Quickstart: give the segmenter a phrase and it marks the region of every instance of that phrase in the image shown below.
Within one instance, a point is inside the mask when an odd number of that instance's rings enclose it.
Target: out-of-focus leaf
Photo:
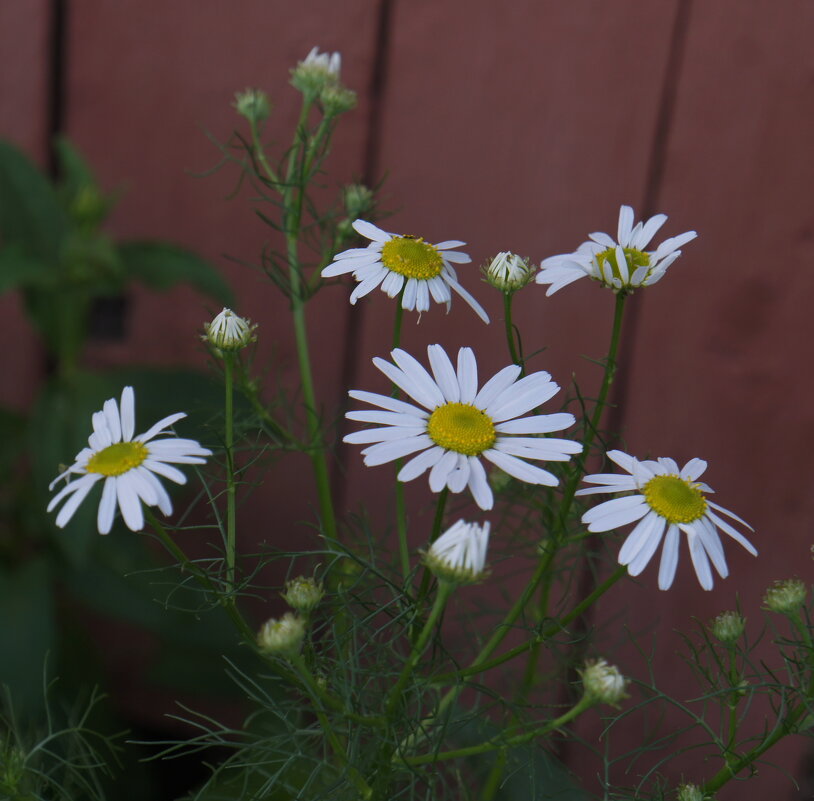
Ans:
[[[65,137],[57,137],[55,144],[60,166],[60,182],[57,192],[72,219],[85,230],[92,230],[99,226],[116,201],[113,197],[102,192],[88,163]]]
[[[41,708],[43,701],[43,678],[47,655],[53,650],[55,633],[50,569],[44,559],[36,559],[14,568],[0,568],[0,642],[4,643],[0,662],[0,682],[8,687],[13,700],[15,713],[22,721],[33,715]]]
[[[0,293],[22,287],[33,287],[42,288],[54,283],[55,279],[55,269],[53,265],[36,257],[29,255],[19,244],[11,244],[0,248]]]
[[[131,277],[142,282],[152,289],[165,290],[179,283],[188,283],[227,306],[233,303],[232,293],[225,281],[213,266],[203,259],[190,251],[166,243],[149,241],[132,241],[119,244],[119,253],[125,266],[126,273]]]
[[[45,177],[23,153],[8,142],[0,141],[0,235],[5,244],[13,243],[22,246],[25,251],[46,261],[57,262],[62,241],[68,228],[67,215],[60,205],[54,190]]]

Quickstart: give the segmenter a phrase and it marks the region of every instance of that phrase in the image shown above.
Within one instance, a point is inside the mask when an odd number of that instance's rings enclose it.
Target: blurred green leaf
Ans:
[[[18,244],[10,244],[0,249],[0,293],[21,287],[43,287],[54,283],[56,277],[53,265],[29,254]]]
[[[43,678],[46,659],[54,647],[55,632],[50,568],[44,559],[34,559],[13,569],[0,567],[0,641],[4,644],[0,666],[0,681],[8,687],[14,702],[15,713],[23,720],[41,708],[43,701]]]
[[[64,137],[56,137],[55,146],[59,160],[60,180],[57,192],[64,206],[76,224],[86,230],[92,230],[98,227],[108,214],[115,202],[115,198],[102,192],[89,165],[72,144]]]
[[[46,178],[26,156],[23,152],[7,142],[0,141],[0,235],[5,244],[13,243],[19,245],[27,252],[46,261],[54,262],[58,260],[61,245],[68,228],[67,216],[61,207],[55,192]]]
[[[186,282],[227,306],[233,303],[232,293],[225,281],[213,266],[192,252],[170,244],[154,241],[132,241],[119,244],[119,254],[125,266],[126,273],[132,278],[140,280],[150,288],[158,290],[165,290],[179,283]]]

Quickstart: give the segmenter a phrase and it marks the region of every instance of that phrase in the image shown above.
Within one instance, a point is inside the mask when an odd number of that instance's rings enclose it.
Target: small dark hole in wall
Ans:
[[[91,306],[88,321],[88,335],[90,339],[97,341],[122,341],[126,339],[128,332],[130,301],[128,296],[121,294],[95,298]]]

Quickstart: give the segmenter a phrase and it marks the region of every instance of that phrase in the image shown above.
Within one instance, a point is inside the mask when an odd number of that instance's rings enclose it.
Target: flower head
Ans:
[[[642,572],[664,538],[658,583],[660,589],[665,590],[672,586],[678,561],[680,532],[686,533],[691,558],[700,584],[706,590],[712,589],[713,583],[710,560],[723,579],[729,574],[718,529],[729,535],[753,555],[758,554],[754,546],[716,511],[733,519],[751,530],[750,526],[734,514],[706,498],[704,494],[713,492],[707,484],[696,482],[708,466],[705,461],[695,458],[680,469],[675,461],[669,458],[641,461],[618,450],[607,452],[608,457],[631,475],[599,474],[586,476],[583,481],[600,486],[578,490],[577,495],[617,492],[626,494],[622,497],[603,502],[583,515],[582,520],[592,532],[608,531],[639,520],[624,542],[618,556],[619,563],[627,566],[630,575],[635,576]]]
[[[520,379],[521,369],[517,364],[505,367],[478,389],[477,365],[473,351],[467,347],[459,349],[456,369],[440,345],[430,345],[427,349],[433,376],[411,355],[400,349],[392,351],[393,364],[380,358],[372,360],[377,368],[419,405],[370,392],[349,391],[351,397],[379,407],[385,411],[350,411],[346,416],[350,419],[382,426],[348,434],[343,441],[355,444],[374,443],[362,451],[366,465],[374,466],[415,454],[399,471],[398,480],[408,482],[429,470],[429,487],[436,493],[447,487],[456,494],[468,487],[480,509],[490,509],[493,505],[493,495],[481,461],[482,457],[515,478],[528,483],[555,486],[558,482],[553,474],[524,460],[568,461],[571,455],[581,452],[583,446],[570,440],[538,436],[573,426],[574,416],[568,413],[545,414],[516,419],[549,400],[560,389],[547,372],[535,372]]]
[[[737,641],[743,633],[745,628],[746,619],[736,611],[726,611],[721,613],[710,622],[709,629],[715,638],[726,645],[731,644]]]
[[[634,226],[634,212],[630,206],[621,206],[616,241],[606,233],[593,233],[574,253],[559,255],[545,259],[536,277],[536,283],[549,285],[546,295],[550,294],[586,275],[613,290],[629,292],[638,287],[652,285],[661,279],[670,265],[681,255],[680,248],[698,235],[693,230],[665,240],[653,251],[643,250],[668,218],[663,214],[657,214],[645,222],[639,222]]]
[[[285,591],[282,595],[283,599],[296,611],[307,613],[313,610],[320,602],[324,594],[323,584],[311,577],[299,576],[286,582]]]
[[[235,101],[233,105],[239,114],[251,122],[256,123],[261,122],[269,117],[271,110],[270,100],[263,90],[249,88],[241,92],[235,93]]]
[[[110,531],[117,505],[125,523],[133,531],[142,530],[144,523],[142,504],[156,506],[167,516],[173,511],[170,498],[157,476],[161,476],[179,484],[187,482],[185,475],[171,464],[203,464],[212,452],[193,440],[175,437],[165,430],[187,414],[177,413],[163,418],[144,433],[135,436],[134,388],[127,386],[122,391],[120,406],[115,399],[106,400],[102,410],[92,415],[93,432],[88,439],[89,446],[78,453],[73,464],[48,485],[51,490],[62,479],[77,473],[80,477],[69,481],[51,500],[47,508],[49,512],[61,502],[65,501],[56,519],[56,526],[64,527],[95,484],[104,479],[97,519],[98,532],[105,535]]]
[[[355,220],[352,228],[372,241],[366,248],[352,248],[336,255],[333,262],[323,269],[321,274],[324,279],[352,272],[358,284],[351,295],[351,304],[380,286],[388,296],[395,297],[402,293],[401,302],[402,308],[422,312],[430,308],[430,296],[436,303],[445,303],[448,311],[452,300],[451,290],[459,294],[483,321],[488,323],[489,319],[482,307],[459,283],[451,263],[466,264],[472,260],[466,253],[450,249],[466,244],[456,240],[446,241],[433,245],[421,238],[387,233],[365,220]]]
[[[318,47],[313,47],[304,60],[299,62],[291,72],[291,82],[293,86],[307,96],[313,99],[319,96],[323,90],[330,86],[339,86],[341,63],[341,56],[339,52],[327,53],[320,53]]]
[[[793,613],[804,604],[807,592],[805,583],[798,579],[776,580],[773,585],[765,591],[763,601],[766,608],[772,611],[785,614]]]
[[[586,664],[585,668],[580,671],[584,690],[586,696],[598,702],[605,703],[615,706],[627,696],[626,691],[627,681],[615,666],[609,665],[603,658]]]
[[[250,321],[235,314],[231,309],[225,308],[209,323],[204,324],[205,334],[202,338],[220,351],[235,351],[245,347],[256,339],[254,332],[258,326]]]
[[[306,624],[304,619],[293,613],[288,612],[278,619],[272,618],[265,622],[259,631],[257,639],[259,648],[267,654],[283,656],[298,653],[305,635]]]
[[[693,784],[681,784],[678,788],[676,797],[678,801],[705,801],[705,796],[701,788]]]
[[[498,253],[482,270],[485,279],[490,285],[503,292],[513,292],[522,288],[533,279],[536,269],[528,260],[507,251]]]
[[[488,522],[480,525],[459,520],[438,538],[430,547],[424,559],[425,563],[437,578],[453,583],[471,583],[481,577],[484,571],[490,526]]]

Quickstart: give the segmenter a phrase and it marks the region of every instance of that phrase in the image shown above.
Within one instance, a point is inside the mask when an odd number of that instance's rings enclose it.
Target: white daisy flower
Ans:
[[[459,520],[439,537],[430,547],[424,558],[425,564],[438,578],[456,583],[469,583],[477,580],[484,573],[490,526],[489,522],[480,525]]]
[[[581,452],[583,446],[570,440],[536,436],[568,428],[576,421],[571,413],[556,413],[515,419],[544,403],[560,390],[547,372],[536,372],[519,379],[522,368],[513,364],[501,370],[478,391],[477,365],[473,351],[467,347],[459,349],[456,370],[441,345],[429,345],[428,353],[433,376],[412,356],[400,349],[392,350],[393,364],[377,357],[372,360],[377,368],[420,406],[377,393],[351,390],[349,396],[379,407],[385,411],[351,411],[346,414],[349,419],[383,426],[348,434],[343,441],[355,444],[374,443],[362,451],[366,466],[379,465],[417,453],[399,471],[397,479],[406,483],[430,469],[429,486],[436,493],[447,487],[456,494],[468,487],[479,507],[486,510],[493,507],[493,497],[480,456],[514,477],[528,483],[554,486],[559,482],[553,474],[524,460],[568,461],[571,455]]]
[[[368,222],[358,219],[352,225],[358,233],[373,241],[365,248],[352,248],[336,255],[333,262],[323,269],[321,275],[326,278],[352,273],[358,284],[350,298],[351,304],[380,286],[389,297],[396,297],[403,291],[402,308],[422,312],[430,309],[430,296],[436,303],[444,303],[450,309],[453,290],[461,296],[484,322],[490,322],[487,314],[473,296],[460,285],[451,263],[466,264],[472,260],[466,253],[450,249],[466,245],[462,241],[450,240],[433,245],[419,238],[388,233]]]
[[[230,309],[225,307],[210,323],[204,323],[205,334],[202,338],[221,351],[235,351],[245,347],[257,339],[254,333],[258,326],[247,319],[239,316]]]
[[[120,407],[113,398],[106,401],[102,410],[92,415],[93,432],[88,439],[89,446],[76,455],[75,462],[48,486],[51,491],[60,480],[74,474],[81,476],[68,482],[51,500],[47,508],[49,512],[61,502],[65,501],[56,519],[56,526],[65,527],[95,484],[104,478],[102,494],[97,516],[99,534],[107,534],[111,529],[117,505],[126,525],[133,531],[142,530],[144,523],[141,501],[148,506],[156,506],[167,516],[173,511],[168,493],[156,476],[161,476],[179,484],[187,482],[185,475],[171,464],[203,464],[212,452],[193,440],[179,438],[164,430],[187,415],[179,412],[165,417],[142,434],[135,437],[134,389],[128,385],[122,391]],[[163,434],[163,439],[154,438]]]
[[[673,582],[678,561],[680,532],[686,533],[691,558],[700,584],[706,591],[713,588],[713,579],[710,561],[722,578],[727,578],[728,570],[718,528],[754,555],[758,555],[754,546],[728,522],[718,515],[716,510],[752,530],[748,524],[731,512],[707,499],[704,494],[714,492],[709,486],[696,480],[706,471],[707,463],[699,458],[691,459],[681,470],[673,459],[661,457],[656,460],[640,460],[615,449],[606,455],[631,475],[597,474],[586,476],[583,481],[602,486],[580,489],[576,495],[614,492],[635,493],[601,503],[583,515],[582,520],[591,532],[605,532],[639,520],[636,526],[626,539],[618,555],[618,563],[628,566],[629,575],[636,576],[642,572],[664,539],[658,581],[659,589],[668,590]]]
[[[299,62],[291,71],[291,82],[294,87],[312,98],[318,96],[325,88],[338,86],[340,80],[341,62],[341,56],[340,52],[326,53],[320,53],[318,47],[313,47],[304,60]]]
[[[650,241],[668,218],[665,214],[657,214],[645,222],[639,222],[634,226],[634,210],[629,206],[622,205],[620,209],[616,241],[606,233],[593,233],[574,253],[555,256],[544,260],[535,280],[540,284],[548,284],[547,296],[582,277],[587,276],[616,291],[631,291],[637,287],[653,285],[662,278],[668,268],[681,254],[680,247],[697,237],[696,231],[689,231],[663,241],[655,251],[644,251]]]

